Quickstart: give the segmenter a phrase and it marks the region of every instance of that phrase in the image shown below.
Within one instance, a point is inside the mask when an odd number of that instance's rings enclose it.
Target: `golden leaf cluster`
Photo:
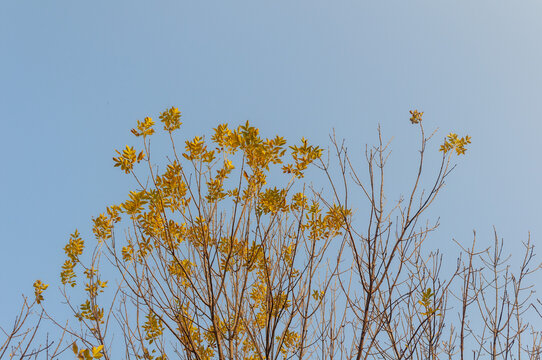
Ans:
[[[87,299],[84,303],[79,306],[80,310],[76,315],[79,321],[83,321],[85,319],[93,321],[97,321],[103,324],[104,309],[99,307],[97,304],[92,304],[90,300]]]
[[[76,275],[74,271],[75,266],[79,261],[79,256],[83,253],[84,247],[84,240],[82,240],[79,233],[77,229],[71,235],[67,245],[63,248],[68,258],[62,266],[61,279],[63,285],[68,284],[73,287],[76,286],[76,280],[75,282]]]
[[[151,127],[155,124],[151,117],[146,117],[142,123],[138,119],[137,122],[137,130],[132,128],[131,132],[137,137],[141,136],[145,137],[154,134],[154,129]]]
[[[302,138],[301,143],[302,141],[302,146],[290,146],[292,153],[294,164],[287,165],[283,167],[283,172],[294,175],[299,178],[305,177],[303,171],[315,160],[320,158],[322,154],[322,150],[318,146],[314,146],[308,145],[307,139]]]
[[[101,214],[93,220],[94,225],[93,228],[93,232],[95,236],[99,241],[103,241],[107,240],[111,238],[114,224],[120,221],[120,217],[119,212],[121,210],[119,206],[114,205],[106,209],[107,214]]]
[[[411,114],[410,120],[412,124],[417,124],[421,122],[422,121],[422,117],[424,113],[417,110],[410,110],[410,114]]]
[[[467,136],[459,138],[458,134],[450,133],[445,139],[444,144],[440,146],[440,151],[444,152],[445,154],[451,150],[455,150],[457,155],[465,154],[466,150],[466,145],[471,143],[471,137],[467,135]]]
[[[43,293],[48,287],[50,285],[42,283],[41,280],[36,280],[33,285],[34,289],[35,297],[36,302],[39,304],[44,300]]]
[[[421,300],[418,301],[419,304],[423,306],[424,310],[420,314],[423,316],[431,316],[436,314],[437,316],[441,315],[437,313],[440,309],[434,308],[433,301],[435,294],[433,293],[431,288],[427,288],[426,291],[422,292],[421,296]]]
[[[117,150],[116,151],[119,156],[117,157],[113,157],[114,162],[115,162],[114,166],[119,167],[128,174],[132,170],[135,163],[138,163],[145,158],[145,153],[141,151],[137,156],[136,151],[133,147],[126,145],[125,149],[121,152]]]
[[[181,113],[178,108],[172,106],[171,108],[162,112],[159,117],[162,122],[164,126],[164,130],[171,133],[175,130],[179,129],[182,124],[181,120]]]
[[[146,320],[142,327],[146,335],[145,340],[149,341],[149,344],[153,344],[154,340],[163,334],[164,328],[162,321],[158,317],[155,313],[151,311],[146,316]]]
[[[95,347],[83,349],[79,349],[75,341],[72,345],[72,350],[75,355],[76,355],[78,360],[86,360],[99,359],[104,356],[103,355],[103,350],[104,346],[102,345]]]

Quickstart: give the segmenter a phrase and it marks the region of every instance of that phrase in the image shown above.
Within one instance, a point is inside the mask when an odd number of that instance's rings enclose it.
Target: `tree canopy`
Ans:
[[[76,358],[181,359],[393,359],[492,358],[540,358],[542,341],[540,332],[529,321],[539,302],[532,297],[530,276],[538,270],[530,238],[524,244],[524,256],[519,269],[512,270],[496,233],[493,246],[479,246],[475,235],[471,246],[459,245],[462,252],[453,268],[443,268],[443,255],[428,242],[439,221],[430,222],[424,215],[442,190],[458,156],[465,154],[472,138],[449,133],[440,146],[441,159],[438,167],[425,170],[425,157],[434,134],[425,135],[421,111],[410,111],[410,121],[419,131],[419,158],[412,172],[414,180],[409,192],[393,203],[386,197],[384,183],[390,148],[379,130],[377,145],[365,149],[366,168],[359,170],[345,144],[333,138],[327,152],[303,138],[298,144],[289,144],[281,135],[267,138],[247,122],[242,126],[217,125],[209,138],[200,135],[185,141],[181,152],[176,135],[182,124],[180,111],[173,106],[160,114],[161,130],[171,142],[170,155],[155,162],[151,152],[151,140],[159,128],[149,116],[130,131],[141,141],[139,147],[128,146],[116,151],[113,165],[134,178],[136,185],[123,203],[111,205],[93,219],[94,241],[84,241],[76,229],[64,248],[66,259],[60,272],[60,291],[73,318],[64,324],[44,306],[49,285],[43,278],[34,282],[34,301],[25,302],[18,320],[0,349],[0,356],[56,358],[72,351]],[[53,342],[30,346],[39,324],[24,328],[26,318],[36,310],[39,319],[56,325],[61,335]],[[317,184],[307,181],[307,174],[319,174],[325,181]]]

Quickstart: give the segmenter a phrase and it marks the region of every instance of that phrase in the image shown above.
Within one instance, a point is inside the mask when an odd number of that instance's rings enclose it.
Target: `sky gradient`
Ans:
[[[266,137],[278,134],[296,142],[303,136],[326,148],[332,129],[362,161],[365,144],[375,143],[379,123],[387,140],[393,138],[388,183],[393,194],[411,186],[418,137],[408,121],[410,109],[423,110],[426,130],[439,130],[432,145],[436,154],[440,141],[451,131],[472,136],[472,143],[431,212],[435,218],[440,216],[441,227],[434,237],[436,247],[447,248],[453,238],[469,243],[474,228],[485,241],[490,241],[494,225],[510,250],[526,239],[529,230],[536,245],[542,245],[540,147],[542,96],[542,3],[538,1],[349,1],[189,1],[171,0],[147,1],[1,1],[0,5],[0,103],[3,137],[0,146],[2,161],[0,216],[0,283],[2,287],[0,325],[12,320],[23,292],[30,295],[35,278],[56,285],[64,256],[62,248],[76,227],[91,243],[91,219],[108,205],[121,202],[134,184],[120,170],[113,168],[114,149],[137,143],[128,131],[147,115],[156,118],[162,110],[175,105],[182,111],[184,124],[177,140],[208,133],[220,123],[241,124],[249,119]]]

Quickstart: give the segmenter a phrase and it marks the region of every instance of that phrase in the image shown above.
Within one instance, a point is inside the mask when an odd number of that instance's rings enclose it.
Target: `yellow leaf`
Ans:
[[[92,352],[92,356],[97,359],[101,358],[104,355],[101,352],[104,346],[102,345],[101,345],[97,347],[93,347]]]

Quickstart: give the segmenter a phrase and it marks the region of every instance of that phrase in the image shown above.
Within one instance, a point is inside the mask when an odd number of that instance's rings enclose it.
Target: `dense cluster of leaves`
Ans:
[[[170,162],[161,175],[148,162],[148,180],[140,181],[133,167],[149,156],[148,138],[155,133],[154,121],[148,116],[131,131],[137,137],[142,137],[144,149],[139,152],[129,145],[114,158],[115,166],[127,173],[133,174],[140,184],[149,184],[129,192],[127,201],[109,207],[95,218],[93,230],[99,244],[104,244],[117,267],[126,273],[122,291],[137,299],[133,305],[148,315],[136,326],[141,329],[140,345],[131,347],[136,358],[159,359],[166,357],[163,347],[165,329],[174,334],[189,358],[210,359],[217,355],[233,358],[256,359],[277,354],[287,357],[297,351],[303,330],[307,332],[308,320],[302,318],[303,313],[318,309],[323,292],[312,278],[315,273],[315,258],[321,259],[329,241],[338,235],[350,215],[349,210],[335,204],[326,209],[321,208],[316,198],[310,200],[303,187],[296,187],[296,180],[301,179],[310,164],[321,157],[323,150],[302,138],[300,145],[286,146],[286,140],[278,136],[269,139],[260,137],[259,130],[248,123],[232,129],[225,123],[216,127],[209,143],[202,137],[197,136],[185,142],[185,151]],[[104,323],[104,307],[98,305],[98,295],[106,286],[93,264],[98,262],[96,255],[90,267],[82,266],[87,279],[85,286],[87,297],[74,315],[96,334]],[[67,258],[61,274],[62,284],[76,286],[76,268],[85,245],[76,229],[65,248]],[[170,135],[181,126],[181,113],[174,107],[159,115],[164,129]],[[113,240],[114,226],[124,219],[132,223],[132,231],[122,246]],[[286,176],[282,186],[269,186],[270,172],[278,164]],[[80,357],[94,356],[96,347],[77,352]],[[96,336],[97,344],[103,347],[102,338]],[[271,181],[281,183],[275,176]]]
[[[466,150],[466,145],[471,143],[471,137],[467,135],[467,136],[459,138],[458,134],[450,133],[446,138],[444,144],[440,147],[440,151],[446,153],[451,150],[455,150],[458,155],[465,154]]]

